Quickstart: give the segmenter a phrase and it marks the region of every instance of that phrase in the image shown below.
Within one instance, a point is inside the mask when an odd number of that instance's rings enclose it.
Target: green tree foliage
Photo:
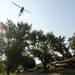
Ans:
[[[0,56],[1,58],[4,53],[5,44],[4,35],[6,33],[0,32]],[[2,61],[2,58],[1,59]]]
[[[68,41],[69,42],[69,46],[68,44],[69,48],[71,48],[74,52],[73,54],[75,55],[75,33],[71,36],[73,37],[70,37]]]
[[[58,56],[54,53],[57,52],[61,54],[62,54],[63,58],[67,58],[71,57],[71,52],[70,54],[68,47],[67,49],[65,42],[64,44],[64,39],[66,38],[59,36],[60,37],[56,37],[51,31],[51,33],[47,33],[46,35],[41,31],[37,31],[36,33],[34,30],[35,36],[32,38],[36,38],[35,41],[37,42],[34,43],[34,47],[32,47],[32,53],[34,56],[39,58],[42,62],[45,70],[47,69],[46,66],[47,64],[57,59]],[[59,57],[58,59],[60,59]],[[32,41],[32,40],[31,39],[31,41]]]
[[[22,61],[22,65],[24,69],[24,70],[28,70],[28,69],[36,67],[35,66],[35,61],[32,57],[28,56],[24,56]]]
[[[38,32],[37,30],[31,31],[31,26],[30,26],[26,23],[21,22],[16,24],[15,25],[12,21],[8,20],[6,24],[5,33],[6,33],[5,38],[6,39],[5,44],[5,54],[7,58],[7,64],[6,62],[7,68],[7,74],[9,75],[9,73],[11,70],[15,70],[19,64],[22,64],[25,68],[26,69],[34,67],[35,65],[34,59],[29,56],[30,55],[32,55],[34,57],[38,57],[42,62],[45,70],[47,70],[47,69],[46,65],[51,62],[57,59],[59,57],[54,53],[57,52],[61,53],[63,57],[70,57],[71,55],[71,54],[65,44],[64,41],[65,38],[60,36],[58,37],[55,36],[52,32],[50,33],[44,34],[43,31],[39,30]]]
[[[22,22],[21,23],[17,23],[17,25],[16,25],[11,21],[9,19],[6,25],[6,41],[7,39],[6,44],[5,54],[7,58],[7,67],[8,75],[9,75],[9,73],[14,67],[16,69],[19,64],[21,64],[22,60],[22,57],[26,54],[24,53],[27,48],[29,43],[28,44],[30,30],[31,26],[29,26],[26,22],[26,24]]]
[[[17,47],[19,47],[18,42],[17,44],[14,40],[11,45],[11,47],[7,48],[6,49],[5,53],[7,57],[7,62],[6,66],[7,64],[7,69],[11,71],[16,69],[16,67],[21,63],[22,55],[22,51]]]
[[[36,34],[34,30],[32,33],[34,32],[35,33],[35,37],[34,35],[33,39],[36,38],[36,42],[34,44],[35,47],[32,48],[31,53],[35,56],[33,57],[38,57],[42,62],[45,70],[47,70],[46,65],[52,61],[53,59],[52,53],[50,52],[49,43],[48,45],[47,40],[45,34],[40,30],[41,31],[37,31]],[[31,41],[33,42],[32,39]]]
[[[70,53],[68,48],[66,46],[65,41],[64,43],[65,37],[60,37],[62,36],[57,37],[52,33],[48,33],[47,36],[47,40],[49,44],[53,51],[60,52],[58,53],[63,54],[61,55],[65,58],[66,57],[67,58],[71,57],[71,53]]]

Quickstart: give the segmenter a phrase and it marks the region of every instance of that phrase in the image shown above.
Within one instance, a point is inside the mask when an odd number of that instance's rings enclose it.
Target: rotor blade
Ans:
[[[13,2],[11,3],[15,4],[17,7],[22,8],[20,6]]]
[[[31,13],[31,12],[25,9],[23,9],[29,13]]]

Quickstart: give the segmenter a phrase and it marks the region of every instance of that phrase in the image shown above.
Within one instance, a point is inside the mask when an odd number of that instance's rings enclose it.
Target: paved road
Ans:
[[[27,73],[17,74],[20,75],[61,75],[58,73],[41,73],[29,72],[31,73]]]

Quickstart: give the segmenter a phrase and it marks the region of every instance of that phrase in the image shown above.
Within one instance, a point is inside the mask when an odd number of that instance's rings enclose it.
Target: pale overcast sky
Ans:
[[[0,21],[6,22],[5,21],[8,19],[6,18],[13,20],[15,22],[20,21],[29,22],[27,23],[32,24],[32,28],[38,30],[36,29],[40,29],[44,31],[45,32],[50,32],[52,31],[55,35],[59,36],[57,35],[62,35],[63,37],[63,35],[67,37],[71,36],[75,31],[75,0],[0,0]],[[30,14],[26,12],[23,13],[21,17],[18,17],[19,11],[20,9],[10,2],[14,2],[21,6],[22,6],[26,7],[24,8],[28,10],[33,14]]]

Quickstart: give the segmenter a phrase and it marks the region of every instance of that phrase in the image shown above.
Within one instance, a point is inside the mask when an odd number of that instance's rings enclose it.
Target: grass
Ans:
[[[3,75],[3,73],[0,73],[0,75]]]
[[[50,70],[50,72],[55,73],[60,73],[60,75],[75,75],[75,68],[57,68]]]
[[[0,73],[0,75],[6,75],[6,73]],[[10,75],[16,75],[16,73],[10,73]]]
[[[75,75],[75,69],[69,69],[66,68],[62,69],[56,69],[52,71],[48,72],[51,73],[49,72],[56,73],[60,73],[60,75]],[[6,73],[0,73],[0,75],[6,75]],[[10,73],[10,75],[16,75],[16,73]]]
[[[58,71],[62,74],[71,75],[75,75],[75,69],[65,69]]]
[[[10,75],[16,75],[16,73],[10,73]]]

